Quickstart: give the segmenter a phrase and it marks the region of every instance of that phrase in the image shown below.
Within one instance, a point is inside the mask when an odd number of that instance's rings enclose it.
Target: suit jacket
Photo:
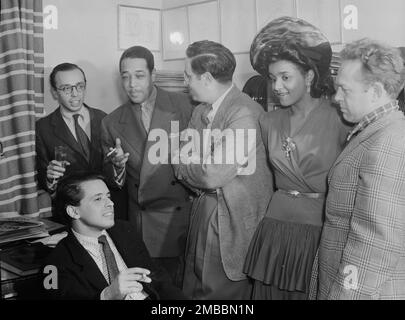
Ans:
[[[318,299],[405,299],[405,116],[399,111],[394,111],[373,122],[351,140],[336,161],[329,174],[329,191],[326,204],[326,216],[319,249],[319,284]]]
[[[223,266],[228,278],[235,281],[247,278],[242,271],[246,255],[252,237],[259,223],[264,215],[273,191],[272,176],[267,161],[263,143],[258,125],[258,116],[265,111],[262,107],[234,86],[223,100],[213,120],[211,130],[220,129],[223,133],[225,129],[252,129],[255,133],[256,143],[255,158],[248,165],[255,165],[255,169],[250,174],[244,175],[238,175],[237,163],[229,164],[184,164],[174,165],[177,177],[193,188],[204,190],[216,190],[218,205],[218,220],[220,249]],[[206,127],[202,119],[205,106],[200,104],[194,111],[189,127],[200,131]],[[219,144],[210,148],[221,148],[226,155],[226,144]],[[244,131],[244,139],[246,139],[246,131]]]
[[[188,191],[177,181],[169,162],[153,164],[148,156],[156,154],[156,138],[150,136],[149,141],[142,123],[140,105],[135,105],[128,101],[102,120],[102,142],[105,153],[109,147],[114,146],[116,138],[120,138],[123,150],[130,154],[126,167],[126,185],[128,192],[129,209],[128,210],[129,220],[136,225],[152,257],[175,257],[183,254],[191,204]],[[153,129],[160,129],[169,136],[171,129],[171,121],[178,121],[180,131],[187,126],[192,112],[192,107],[187,96],[183,94],[165,91],[157,88],[157,95],[149,132],[157,132]],[[105,161],[105,169],[111,186],[115,184],[112,163]],[[166,141],[162,144],[167,146]]]
[[[90,161],[88,162],[82,152],[80,145],[74,137],[63,119],[59,108],[47,116],[41,119],[36,122],[36,142],[37,162],[38,180],[40,188],[47,190],[46,179],[46,173],[49,162],[54,159],[54,147],[61,145],[68,147],[68,160],[71,164],[66,167],[66,175],[72,172],[85,170],[102,172],[103,156],[101,147],[100,130],[101,121],[107,113],[84,105],[89,109],[91,130]]]
[[[52,252],[47,259],[44,266],[51,265],[56,266],[58,273],[58,289],[44,290],[44,298],[62,299],[99,300],[101,293],[108,285],[102,273],[93,259],[83,246],[79,242],[72,232],[69,232],[68,236],[61,241]],[[142,283],[144,289],[152,299],[184,299],[185,297],[180,290],[172,285],[169,277],[165,270],[152,261],[144,244],[140,238],[136,233],[135,229],[130,223],[123,221],[116,221],[115,225],[107,231],[128,268],[135,267],[140,267],[150,269],[152,281],[150,284]]]

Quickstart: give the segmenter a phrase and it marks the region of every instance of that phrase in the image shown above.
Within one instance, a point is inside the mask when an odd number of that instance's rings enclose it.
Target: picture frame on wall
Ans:
[[[163,42],[162,40],[163,48],[163,60],[170,60],[183,59],[185,56],[185,51],[187,47],[190,43],[189,24],[188,14],[187,7],[184,6],[179,8],[163,10],[162,15],[162,22],[163,26],[162,30]]]
[[[145,47],[152,51],[160,51],[161,17],[161,13],[159,9],[147,8],[122,5],[118,5],[118,47],[121,51],[135,45],[140,45]]]
[[[208,0],[195,3],[193,3],[169,9],[162,10],[162,46],[164,60],[180,60],[185,58],[185,53],[186,49],[190,43],[201,40],[209,39],[217,42],[221,42],[220,36],[219,3],[217,0]]]

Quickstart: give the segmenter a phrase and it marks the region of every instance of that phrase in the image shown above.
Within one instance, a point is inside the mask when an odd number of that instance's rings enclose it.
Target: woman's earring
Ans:
[[[310,93],[311,89],[311,85],[308,83],[306,85],[307,93]]]

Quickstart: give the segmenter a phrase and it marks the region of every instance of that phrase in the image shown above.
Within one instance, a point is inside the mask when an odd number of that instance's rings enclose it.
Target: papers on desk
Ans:
[[[7,243],[19,240],[29,239],[36,238],[41,238],[50,236],[49,232],[53,232],[60,229],[65,228],[65,226],[47,219],[36,218],[16,217],[11,218],[0,218],[0,244]]]
[[[27,218],[19,217],[15,217],[13,218],[4,218],[0,219],[0,243],[6,243],[14,241],[23,239],[27,239],[35,237],[40,237],[49,236],[49,234],[44,226],[44,223],[40,221]]]
[[[59,241],[66,237],[68,234],[68,232],[64,231],[65,232],[55,234],[44,238],[33,241],[30,243],[41,243],[49,247],[55,247]]]

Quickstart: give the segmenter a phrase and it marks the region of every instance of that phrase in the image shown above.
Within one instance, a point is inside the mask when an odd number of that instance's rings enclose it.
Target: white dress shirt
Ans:
[[[90,117],[90,113],[87,107],[83,106],[78,112],[73,113],[64,109],[63,107],[60,107],[60,111],[63,119],[73,136],[75,137],[76,141],[78,141],[75,128],[75,122],[72,115],[79,114],[78,122],[79,124],[85,132],[91,142],[91,130]]]
[[[108,274],[108,270],[103,269],[103,252],[102,245],[98,241],[98,237],[91,237],[83,235],[78,233],[72,229],[73,233],[79,242],[91,256],[95,262],[99,269],[103,274],[108,284],[109,279]],[[127,267],[123,259],[117,249],[114,243],[108,234],[104,229],[100,235],[105,235],[113,253],[117,263],[118,269],[120,272],[128,268]],[[143,291],[138,293],[133,293],[125,297],[125,300],[143,300],[149,295]],[[104,291],[107,289],[105,289],[101,292],[100,299],[102,300],[106,300]]]

